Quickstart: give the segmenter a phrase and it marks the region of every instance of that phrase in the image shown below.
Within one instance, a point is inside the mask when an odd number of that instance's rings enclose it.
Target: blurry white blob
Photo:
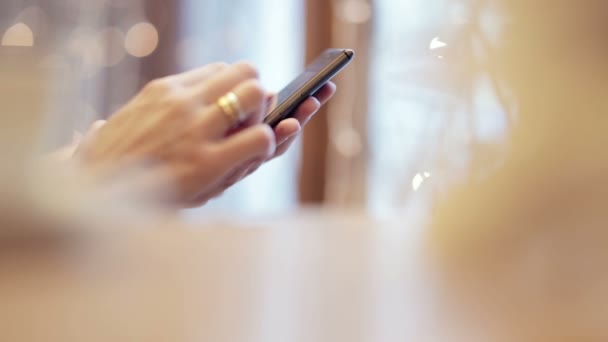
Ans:
[[[336,10],[337,15],[341,20],[352,23],[357,24],[362,24],[369,21],[372,15],[372,10],[371,6],[367,1],[357,0],[344,0],[339,2]]]
[[[363,146],[360,135],[356,131],[352,129],[345,129],[338,133],[334,142],[336,148],[338,152],[342,155],[347,158],[351,158],[356,156],[361,153]]]
[[[79,73],[82,78],[87,79],[92,77],[98,73],[99,66],[93,62],[101,57],[97,56],[100,52],[100,48],[95,44],[96,42],[95,36],[96,32],[89,28],[76,28],[71,34],[67,42],[67,50],[69,57],[80,61],[80,68]]]
[[[418,191],[421,187],[425,180],[431,177],[431,175],[429,172],[425,172],[423,173],[419,173],[415,175],[412,181],[412,187],[414,191]]]
[[[429,45],[429,49],[432,50],[434,50],[442,48],[448,45],[446,44],[448,43],[443,42],[438,38],[440,37],[436,37],[432,39]]]
[[[96,45],[100,50],[95,57],[100,59],[95,61],[103,67],[111,67],[120,63],[124,58],[126,54],[124,47],[125,35],[123,31],[117,27],[107,27],[98,34]]]
[[[125,40],[125,35],[122,30],[116,27],[107,27],[97,32],[91,29],[83,28],[79,28],[73,31],[67,43],[67,50],[71,57],[81,60],[81,68],[80,73],[82,78],[86,79],[94,77],[103,67],[111,67],[120,63],[126,55],[124,44]]]
[[[20,22],[14,25],[7,29],[2,38],[1,45],[4,46],[9,46],[30,47],[34,45],[34,38],[33,33],[30,27],[25,24]]]
[[[156,50],[159,42],[159,35],[155,26],[146,22],[141,22],[132,26],[128,31],[125,38],[125,49],[132,56],[140,58],[148,56]]]

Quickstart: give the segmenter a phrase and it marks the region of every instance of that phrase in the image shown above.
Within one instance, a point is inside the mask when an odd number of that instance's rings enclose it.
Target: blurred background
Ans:
[[[3,0],[0,4],[0,144],[0,219],[0,303],[0,340],[25,341],[17,336],[32,334],[32,341],[65,341],[64,333],[79,341],[96,340],[76,337],[97,334],[98,340],[122,341],[110,335],[123,333],[123,340],[160,340],[181,340],[169,337],[189,329],[213,337],[180,339],[224,341],[217,332],[249,341],[405,341],[433,340],[434,334],[450,335],[437,341],[607,341],[606,323],[608,188],[607,119],[608,2],[604,0],[214,0]],[[114,220],[112,209],[128,209],[102,196],[89,203],[69,174],[46,176],[46,168],[31,167],[28,151],[33,140],[46,150],[69,144],[75,131],[84,131],[94,120],[108,118],[150,80],[217,61],[249,60],[258,65],[264,86],[279,91],[315,56],[328,47],[353,48],[357,59],[336,78],[338,94],[307,127],[293,149],[203,208],[183,213],[195,221],[224,213],[247,224],[279,228],[241,231],[233,229],[187,230],[113,230],[109,228],[164,225],[155,215]],[[356,209],[323,216],[305,208]],[[408,214],[424,213],[434,200],[429,225]],[[229,221],[207,225],[236,227]],[[452,337],[451,328],[465,338]],[[466,336],[470,328],[477,339]]]
[[[287,155],[268,164],[255,174],[203,208],[186,212],[188,216],[199,217],[207,213],[234,212],[268,216],[311,206],[363,209],[378,217],[386,217],[410,208],[417,209],[457,177],[469,161],[472,150],[491,150],[503,137],[509,126],[509,118],[500,105],[502,95],[492,92],[493,80],[483,77],[453,77],[455,70],[471,76],[477,66],[472,60],[483,59],[485,39],[490,39],[496,20],[490,13],[479,14],[474,1],[442,0],[252,0],[55,0],[51,1],[9,0],[0,3],[1,54],[18,54],[36,50],[36,66],[49,70],[54,83],[53,102],[46,114],[54,129],[49,138],[56,146],[69,142],[74,131],[82,131],[94,120],[108,117],[128,100],[147,82],[155,78],[197,67],[210,62],[248,60],[259,66],[263,85],[278,92],[311,60],[326,47],[348,47],[358,52],[354,63],[336,79],[338,94],[308,126],[302,138]],[[486,38],[474,41],[472,31]]]

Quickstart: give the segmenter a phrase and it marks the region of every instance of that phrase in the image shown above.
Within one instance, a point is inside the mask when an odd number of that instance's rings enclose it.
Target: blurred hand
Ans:
[[[231,176],[245,165],[251,165],[256,161],[268,159],[277,153],[274,134],[268,126],[261,123],[267,110],[266,93],[259,83],[257,70],[246,62],[232,65],[218,63],[208,65],[199,69],[153,81],[146,86],[140,93],[92,134],[86,136],[74,155],[84,166],[94,170],[108,170],[112,173],[127,170],[132,166],[141,168],[134,181],[148,190],[173,190],[169,200],[181,206],[192,206],[203,203],[216,194],[218,189],[232,182]],[[236,132],[228,117],[216,103],[219,98],[229,92],[234,92],[246,117]],[[299,129],[300,121],[296,120],[277,127],[278,137],[286,141],[286,135],[292,136]],[[300,113],[301,120],[306,120],[319,105],[311,99]]]
[[[282,155],[287,152],[289,148],[298,137],[302,129],[324,104],[328,102],[336,91],[335,83],[329,82],[316,93],[301,104],[296,110],[294,117],[283,120],[275,127],[275,139],[277,143],[277,147],[274,153],[269,157],[247,162],[232,171],[228,176],[224,178],[224,182],[218,184],[211,197],[215,197],[220,195],[230,187],[257,170],[262,165],[266,162]],[[275,96],[271,94],[267,96],[268,113],[273,109],[271,104]],[[202,205],[209,199],[202,196],[196,200],[194,205]],[[237,128],[234,132],[239,132],[241,128]]]
[[[218,62],[196,70],[154,81],[150,84],[128,104],[111,118],[106,128],[106,121],[96,121],[83,137],[76,135],[73,144],[55,154],[60,159],[66,159],[74,153],[87,165],[105,165],[119,172],[131,163],[147,162],[142,180],[142,186],[153,188],[169,187],[172,182],[178,187],[172,200],[185,207],[199,206],[220,195],[228,188],[257,170],[263,163],[284,154],[296,139],[302,128],[311,118],[335,93],[336,87],[330,82],[299,106],[294,117],[283,121],[274,129],[274,140],[266,127],[260,124],[263,114],[270,112],[274,96],[266,93],[265,100],[260,99],[262,90],[257,82],[257,73],[252,66],[242,63],[230,66]],[[230,127],[214,102],[230,87],[239,97],[248,96],[248,119],[237,127]],[[217,84],[222,87],[206,95],[206,91]],[[204,113],[211,115],[215,120],[199,118]],[[213,122],[219,129],[216,133],[208,125]],[[223,154],[229,146],[233,150],[230,155]],[[240,87],[242,95],[233,90]],[[276,140],[276,150],[272,144]]]

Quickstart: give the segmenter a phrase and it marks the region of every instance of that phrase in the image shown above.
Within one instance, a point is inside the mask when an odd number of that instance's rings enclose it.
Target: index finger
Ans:
[[[327,83],[316,92],[313,96],[314,97],[319,101],[321,105],[324,105],[335,94],[337,88],[335,83],[331,82]]]

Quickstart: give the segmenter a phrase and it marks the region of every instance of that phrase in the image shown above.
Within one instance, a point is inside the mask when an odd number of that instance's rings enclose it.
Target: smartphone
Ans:
[[[354,57],[354,51],[350,49],[327,49],[309,64],[302,73],[278,93],[276,105],[274,109],[265,117],[264,122],[274,128],[281,121],[294,115],[295,111],[300,104],[315,93],[325,84],[346,67]]]

